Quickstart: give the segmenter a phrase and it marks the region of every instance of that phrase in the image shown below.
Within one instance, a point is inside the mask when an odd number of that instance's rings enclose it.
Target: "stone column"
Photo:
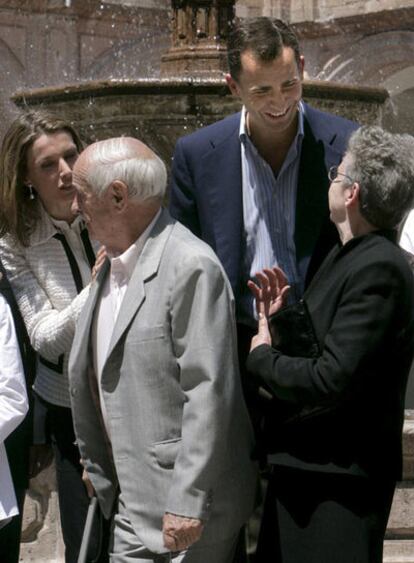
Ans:
[[[226,58],[226,38],[235,18],[235,0],[172,0],[173,17],[172,22],[172,45],[168,52],[162,57],[161,74],[165,77],[187,76],[192,78],[203,77],[221,77],[227,67]]]

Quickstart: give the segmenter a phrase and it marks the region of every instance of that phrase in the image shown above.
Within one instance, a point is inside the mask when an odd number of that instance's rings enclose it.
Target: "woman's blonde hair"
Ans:
[[[30,191],[25,182],[27,174],[27,158],[29,149],[38,138],[44,134],[51,134],[64,131],[70,134],[79,152],[83,149],[82,142],[78,134],[70,123],[52,114],[37,110],[31,110],[24,113],[14,120],[4,136],[0,153],[0,237],[9,234],[24,246],[28,245],[29,238],[40,216],[38,203],[30,198]]]

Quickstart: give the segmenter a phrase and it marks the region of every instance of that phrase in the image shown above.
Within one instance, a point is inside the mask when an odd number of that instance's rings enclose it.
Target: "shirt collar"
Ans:
[[[51,217],[51,221],[58,231],[63,233],[67,232],[71,230],[79,233],[84,226],[84,222],[81,216],[79,214],[70,225],[66,220],[58,220]]]
[[[33,230],[29,238],[29,246],[32,247],[45,243],[50,239],[58,232],[63,232],[68,229],[74,227],[80,230],[84,226],[84,222],[81,216],[77,217],[70,226],[64,221],[58,221],[51,218],[51,217],[44,208],[39,199],[34,202],[34,204],[39,206],[39,217]]]
[[[131,278],[139,257],[142,251],[152,229],[161,214],[161,208],[160,208],[150,223],[144,231],[130,247],[128,247],[121,255],[110,257],[111,267],[111,273],[123,277],[124,281],[128,282]]]

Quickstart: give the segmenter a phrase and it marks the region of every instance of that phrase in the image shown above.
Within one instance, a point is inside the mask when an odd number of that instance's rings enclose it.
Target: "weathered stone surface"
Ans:
[[[64,549],[60,526],[59,509],[56,486],[55,468],[53,464],[43,471],[34,479],[30,480],[30,488],[26,497],[23,518],[23,524],[20,560],[25,563],[64,563]]]
[[[403,445],[404,457],[403,476],[404,480],[414,482],[414,410],[406,410],[406,416],[404,425],[403,438]]]
[[[211,76],[215,75],[219,77],[227,70],[227,57],[226,38],[233,24],[235,12],[234,8],[235,0],[172,0],[172,36],[170,49],[161,58],[161,75],[166,76]]]
[[[384,554],[383,563],[414,563],[414,541],[410,540],[396,540],[392,541],[386,541],[384,545]]]
[[[388,523],[387,534],[387,538],[410,538],[414,541],[414,481],[403,481],[398,485],[394,495],[393,505]]]
[[[86,142],[121,135],[131,135],[143,139],[169,164],[177,138],[240,109],[240,101],[229,94],[224,79],[202,79],[194,80],[162,78],[130,81],[99,81],[76,85],[21,92],[12,99],[19,105],[47,108],[73,122]],[[381,123],[384,105],[389,97],[384,89],[353,87],[318,81],[305,81],[304,98],[314,106],[366,124]]]

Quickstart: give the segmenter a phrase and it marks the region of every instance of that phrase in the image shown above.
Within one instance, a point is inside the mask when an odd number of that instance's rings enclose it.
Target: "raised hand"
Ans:
[[[281,309],[284,304],[288,292],[290,288],[288,284],[286,276],[280,268],[275,267],[270,269],[264,269],[256,274],[259,285],[250,280],[248,286],[255,298],[258,317],[258,333],[252,338],[250,351],[260,345],[264,344],[271,345],[271,337],[268,325],[268,317]]]
[[[259,285],[250,280],[248,286],[255,298],[256,302],[256,308],[259,315],[262,314],[267,317],[279,311],[285,303],[288,292],[290,288],[288,284],[286,276],[282,270],[276,266],[272,268],[266,268],[256,274]]]

